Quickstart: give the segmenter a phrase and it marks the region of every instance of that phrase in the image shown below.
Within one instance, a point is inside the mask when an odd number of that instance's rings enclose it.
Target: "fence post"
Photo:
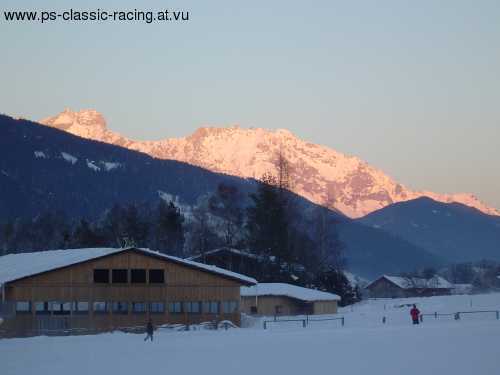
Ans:
[[[266,329],[267,327],[267,321],[264,321],[263,324],[263,328]]]
[[[303,321],[303,326],[305,329],[306,325],[306,320],[305,319],[301,320]]]
[[[387,317],[383,316],[382,321],[383,324],[387,323],[386,322],[386,318]]]
[[[341,319],[341,324],[343,327],[345,323],[344,318],[343,316]]]
[[[435,313],[434,316],[435,314],[435,319],[437,319],[438,315],[436,311]]]
[[[496,319],[499,320],[500,320],[500,311],[497,310],[496,313]]]

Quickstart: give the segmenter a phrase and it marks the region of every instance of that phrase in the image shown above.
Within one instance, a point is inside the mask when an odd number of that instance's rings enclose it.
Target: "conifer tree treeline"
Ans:
[[[277,156],[275,173],[266,173],[262,178],[255,192],[246,197],[234,186],[220,184],[214,193],[200,197],[195,207],[187,208],[183,211],[173,202],[160,201],[156,207],[143,204],[116,205],[102,213],[99,218],[82,218],[73,222],[60,213],[47,213],[31,219],[19,219],[3,223],[0,227],[0,250],[2,254],[43,250],[94,247],[123,247],[134,246],[150,248],[164,253],[181,257],[203,253],[223,246],[236,248],[254,253],[261,265],[254,276],[261,282],[287,282],[338,293],[346,301],[354,300],[355,294],[343,273],[343,247],[336,234],[336,224],[326,208],[319,207],[314,215],[308,218],[300,211],[295,195],[290,192],[292,170],[281,153]]]

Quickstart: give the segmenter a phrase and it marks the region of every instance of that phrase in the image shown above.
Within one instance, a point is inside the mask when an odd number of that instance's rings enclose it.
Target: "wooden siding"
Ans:
[[[2,330],[29,331],[35,329],[49,317],[35,314],[34,303],[55,301],[68,302],[78,301],[91,303],[95,301],[116,302],[129,302],[129,310],[127,315],[115,314],[109,311],[105,313],[93,313],[91,306],[88,315],[50,316],[51,319],[64,326],[69,324],[73,328],[86,328],[100,330],[107,330],[119,327],[144,325],[150,317],[154,324],[175,323],[191,324],[216,319],[227,319],[239,324],[240,320],[239,312],[224,315],[222,301],[240,301],[240,282],[164,259],[146,255],[136,251],[130,250],[15,281],[6,285],[5,300],[11,303],[18,301],[32,301],[32,313],[16,314],[15,318],[6,320],[2,326]],[[130,271],[128,284],[96,284],[93,280],[93,269],[162,269],[165,273],[165,284],[130,284]],[[216,301],[220,303],[220,314],[194,313],[168,313],[168,302],[189,302]],[[165,313],[135,313],[131,311],[131,302],[161,302],[165,304]]]
[[[276,311],[276,306],[282,306],[280,315],[325,314],[333,314],[337,313],[337,301],[325,301],[305,302],[284,296],[259,296],[257,303],[255,296],[251,297],[242,297],[241,310],[248,314],[252,314],[252,306],[258,306],[257,313],[259,315],[275,315]]]
[[[393,283],[384,278],[380,278],[380,279],[374,282],[367,288],[369,291],[369,298],[400,298],[419,297],[428,296],[443,295],[447,295],[451,294],[451,289],[441,288],[440,289],[434,288],[409,288],[405,289],[401,288]]]
[[[324,314],[336,314],[337,312],[337,301],[315,301],[314,304],[313,310],[315,315]]]

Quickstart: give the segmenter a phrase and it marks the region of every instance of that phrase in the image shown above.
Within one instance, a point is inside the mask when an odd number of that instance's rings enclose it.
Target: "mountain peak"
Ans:
[[[49,117],[41,120],[40,123],[63,130],[71,132],[71,129],[75,130],[76,127],[98,129],[102,131],[106,130],[107,128],[106,120],[102,114],[93,109],[86,109],[78,111],[74,111],[68,108],[67,107],[64,111],[55,116]]]
[[[276,172],[276,155],[281,152],[289,163],[293,191],[317,204],[328,205],[353,218],[360,217],[397,202],[406,201],[426,196],[438,201],[448,203],[455,202],[467,205],[492,215],[500,215],[497,210],[488,206],[470,194],[440,194],[426,191],[422,192],[412,190],[397,182],[382,171],[356,157],[343,154],[327,147],[304,141],[285,129],[270,130],[261,128],[245,128],[235,125],[228,127],[201,127],[187,137],[145,142],[130,140],[107,129],[104,117],[95,110],[87,110],[76,112],[66,110],[56,116],[42,120],[42,124],[55,127],[81,137],[117,145],[145,153],[157,158],[175,160],[198,166],[213,171],[245,178],[259,178],[266,173]]]

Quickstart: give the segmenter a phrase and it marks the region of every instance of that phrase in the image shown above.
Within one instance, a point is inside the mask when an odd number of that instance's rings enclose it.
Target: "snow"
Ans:
[[[55,250],[29,253],[13,254],[6,255],[0,257],[0,285],[21,278],[29,276],[78,263],[96,258],[121,252],[127,250],[122,248],[89,248],[85,249]],[[214,266],[207,265],[167,255],[147,249],[133,249],[151,255],[164,258],[171,261],[200,269],[238,280],[250,284],[256,284],[256,280],[252,278]]]
[[[500,334],[500,322],[494,319],[472,320],[429,320],[418,326],[410,326],[408,308],[388,308],[393,305],[417,302],[420,307],[438,307],[447,311],[469,303],[469,296],[453,296],[415,300],[368,301],[345,310],[346,323],[344,327],[328,322],[317,322],[304,328],[299,325],[263,330],[261,326],[248,329],[234,329],[214,331],[201,330],[184,332],[162,329],[155,331],[154,342],[143,342],[144,335],[113,333],[89,336],[45,337],[0,340],[0,359],[2,375],[36,375],[40,374],[63,375],[81,375],[110,373],[124,375],[152,373],[179,374],[236,374],[240,375],[271,374],[297,375],[338,373],[344,375],[472,375],[498,375],[500,348],[498,338]],[[499,305],[500,294],[470,297],[475,305]],[[385,325],[379,323],[380,314],[393,312],[404,317],[404,321],[395,324],[390,316]]]
[[[100,167],[99,167],[95,164],[94,163],[94,162],[87,160],[87,166],[91,169],[92,169],[97,172],[98,171],[100,171]]]
[[[260,283],[250,287],[241,287],[240,290],[241,296],[249,297],[258,296],[285,296],[303,301],[313,302],[314,301],[339,301],[340,297],[336,294],[324,292],[317,290],[306,288],[284,283]]]
[[[106,171],[110,171],[117,168],[121,167],[121,163],[111,162],[102,162]]]
[[[399,183],[381,170],[372,166],[358,158],[344,154],[324,146],[312,144],[297,137],[288,130],[280,129],[274,131],[260,128],[252,128],[228,127],[224,128],[210,127],[199,128],[192,135],[182,138],[174,138],[157,141],[137,141],[128,139],[108,129],[103,116],[95,110],[88,110],[77,112],[67,110],[57,116],[41,120],[43,124],[56,127],[61,123],[60,129],[81,137],[114,144],[145,153],[157,158],[181,161],[216,172],[247,178],[260,178],[264,173],[275,169],[275,156],[278,151],[282,151],[292,167],[295,182],[294,192],[317,204],[324,204],[334,186],[336,193],[335,207],[348,216],[358,218],[393,203],[410,200],[426,196],[438,201],[447,203],[456,202],[470,206],[490,215],[500,215],[500,211],[486,204],[473,195],[464,193],[452,194],[442,194],[426,191],[415,191]]]
[[[257,259],[259,258],[257,255],[244,251],[232,248],[226,247],[222,247],[224,248],[220,248],[208,251],[202,254],[198,254],[188,258],[186,259],[193,260],[199,259],[205,256],[215,254],[221,252],[229,252],[233,254],[245,257]]]
[[[61,157],[62,155],[63,159],[70,163],[74,165],[78,160],[79,159],[70,154],[63,152],[61,152]]]
[[[46,154],[42,151],[34,151],[34,155],[36,159],[41,158],[45,159],[48,158]]]
[[[395,276],[384,275],[367,285],[367,288],[376,281],[377,281],[381,278],[385,278],[402,289],[419,288],[447,289],[453,288],[453,285],[443,278],[437,275],[429,279],[417,278],[411,278]]]

